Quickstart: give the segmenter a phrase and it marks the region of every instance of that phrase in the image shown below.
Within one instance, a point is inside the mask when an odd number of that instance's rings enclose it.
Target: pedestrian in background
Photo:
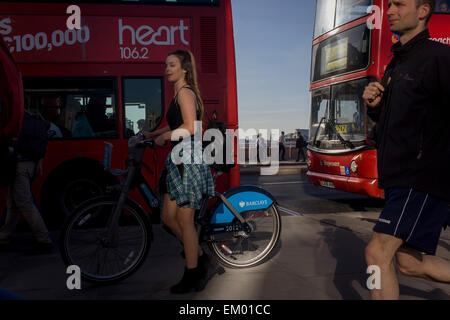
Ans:
[[[368,115],[377,123],[376,138],[379,184],[385,191],[385,206],[374,228],[374,234],[366,249],[366,261],[369,266],[379,266],[381,273],[381,288],[371,290],[372,299],[399,299],[399,287],[395,267],[403,274],[443,282],[450,282],[450,261],[435,256],[440,234],[447,218],[450,195],[450,137],[448,128],[450,92],[450,47],[434,41],[429,40],[430,34],[426,27],[435,7],[435,0],[405,0],[403,1],[390,1],[387,16],[393,33],[400,34],[400,41],[392,46],[393,58],[387,67],[382,82],[372,82],[366,87],[362,97],[368,107]]]
[[[280,157],[280,161],[285,161],[285,133],[283,130],[279,139],[279,152],[281,153]]]
[[[303,160],[301,161],[304,162],[306,161],[306,157],[305,153],[304,148],[306,148],[306,142],[302,135],[300,131],[297,132],[296,147],[298,150],[296,162],[299,162],[300,156],[301,155]]]
[[[15,175],[8,189],[7,209],[5,225],[0,230],[0,245],[4,250],[8,247],[11,236],[19,221],[21,213],[32,230],[37,242],[29,252],[33,254],[43,254],[52,252],[53,248],[53,244],[49,237],[47,228],[41,215],[35,203],[31,188],[34,178],[42,174],[42,161],[47,149],[47,136],[49,128],[48,124],[39,119],[34,118],[28,111],[25,110],[22,127],[22,131],[14,147],[15,165]]]
[[[257,140],[257,160],[259,164],[261,161],[261,153],[264,152],[264,155],[267,155],[267,145],[265,140],[260,133],[259,135],[258,133]]]

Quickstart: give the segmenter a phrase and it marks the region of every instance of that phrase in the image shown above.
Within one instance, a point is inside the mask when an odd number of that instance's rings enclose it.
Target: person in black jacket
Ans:
[[[366,261],[369,266],[379,266],[381,273],[381,288],[370,291],[373,299],[399,299],[399,287],[393,258],[396,257],[397,268],[404,274],[444,282],[450,282],[450,261],[435,256],[440,234],[447,218],[450,195],[450,141],[448,128],[450,117],[450,47],[430,40],[430,36],[426,25],[432,14],[435,4],[435,0],[394,0],[389,2],[388,18],[392,31],[400,35],[400,41],[392,47],[393,57],[386,70],[382,81],[370,83],[365,89],[363,97],[368,108],[368,115],[377,122],[376,135],[379,186],[385,190],[385,206],[375,227],[373,236],[366,249]]]
[[[296,162],[299,162],[300,158],[300,154],[302,157],[302,161],[305,162],[306,160],[306,156],[304,150],[305,146],[306,148],[306,143],[300,131],[297,131],[296,147],[298,152],[297,153],[297,157]]]

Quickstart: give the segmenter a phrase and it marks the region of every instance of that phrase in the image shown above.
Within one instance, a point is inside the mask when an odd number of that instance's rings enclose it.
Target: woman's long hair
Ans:
[[[200,121],[203,121],[204,113],[204,107],[200,91],[198,85],[197,77],[196,64],[195,59],[191,51],[187,50],[177,50],[168,54],[168,56],[174,55],[178,57],[181,63],[181,68],[187,71],[185,76],[185,80],[188,85],[193,89],[196,95],[197,105],[200,111]]]

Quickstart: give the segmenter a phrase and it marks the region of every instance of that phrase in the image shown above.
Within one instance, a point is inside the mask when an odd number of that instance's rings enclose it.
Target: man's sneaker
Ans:
[[[33,247],[25,252],[27,254],[32,255],[49,254],[53,253],[54,249],[54,247],[52,243],[36,243]]]

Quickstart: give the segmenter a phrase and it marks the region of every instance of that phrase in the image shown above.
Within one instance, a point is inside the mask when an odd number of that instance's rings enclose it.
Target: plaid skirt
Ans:
[[[186,208],[201,209],[203,197],[210,197],[214,196],[214,183],[209,165],[205,164],[203,160],[202,148],[196,149],[195,147],[194,140],[182,142],[179,146],[183,149],[175,148],[169,154],[166,159],[166,163],[160,178],[160,193],[168,193],[170,200],[175,200],[178,207]],[[182,159],[182,163],[178,165],[174,163],[173,156],[177,154]]]

